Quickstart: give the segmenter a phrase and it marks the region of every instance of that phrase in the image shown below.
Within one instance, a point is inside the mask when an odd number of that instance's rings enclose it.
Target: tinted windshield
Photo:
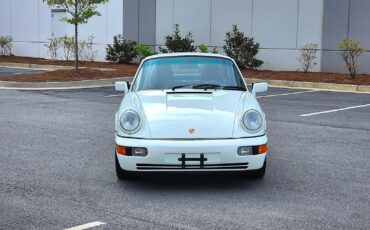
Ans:
[[[133,86],[133,90],[165,89],[170,89],[179,86],[190,85],[209,84],[223,86],[232,86],[245,88],[242,78],[233,62],[228,59],[216,57],[193,57],[171,57],[151,59],[145,62],[141,67]]]

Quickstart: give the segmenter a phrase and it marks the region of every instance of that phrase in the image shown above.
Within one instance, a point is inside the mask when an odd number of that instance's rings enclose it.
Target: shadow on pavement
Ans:
[[[235,190],[235,188],[242,188],[244,189],[249,187],[264,186],[266,179],[257,179],[245,174],[237,172],[216,172],[212,173],[206,172],[186,172],[184,173],[174,172],[168,173],[141,173],[131,179],[122,181],[118,180],[121,185],[126,186],[134,187],[142,189],[167,189],[172,190],[177,189],[182,191],[187,190],[224,190],[226,189]]]

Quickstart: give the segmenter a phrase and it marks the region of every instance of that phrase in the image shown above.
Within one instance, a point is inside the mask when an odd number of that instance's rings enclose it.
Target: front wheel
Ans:
[[[121,180],[125,180],[133,178],[133,176],[134,176],[132,172],[124,170],[125,169],[122,169],[118,161],[118,159],[116,153],[115,154],[115,166],[117,178]]]

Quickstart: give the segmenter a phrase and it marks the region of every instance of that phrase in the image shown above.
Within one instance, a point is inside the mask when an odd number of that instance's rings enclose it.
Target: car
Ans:
[[[115,160],[116,174],[119,179],[126,179],[131,178],[138,172],[179,172],[188,171],[197,172],[222,171],[239,171],[245,174],[261,178],[265,175],[267,150],[267,135],[265,114],[256,99],[256,93],[267,91],[267,83],[262,82],[253,84],[252,89],[249,90],[235,61],[227,56],[215,54],[187,53],[153,55],[143,60],[140,65],[131,85],[127,82],[115,82],[115,90],[125,93],[123,99],[115,116]]]

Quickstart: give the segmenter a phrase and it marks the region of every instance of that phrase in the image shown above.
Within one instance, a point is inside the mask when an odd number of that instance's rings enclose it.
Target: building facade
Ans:
[[[125,38],[155,47],[163,45],[165,36],[172,33],[175,24],[179,24],[182,33],[192,32],[197,45],[204,44],[218,48],[221,54],[226,32],[231,30],[232,24],[237,24],[240,30],[260,43],[259,58],[263,60],[265,64],[260,69],[281,70],[296,70],[300,68],[298,58],[300,49],[306,44],[315,43],[319,45],[320,49],[317,54],[318,58],[314,71],[344,72],[340,58],[336,52],[336,43],[343,38],[348,38],[359,40],[365,47],[370,49],[370,1],[366,0],[111,0],[107,5],[98,6],[102,16],[92,18],[88,23],[80,27],[80,39],[86,39],[90,34],[95,36],[94,48],[98,51],[98,60],[104,60],[106,45],[111,43],[114,35],[123,34]],[[69,35],[73,35],[73,27],[59,20],[66,15],[62,9],[48,7],[42,0],[0,0],[0,35],[9,35],[14,38],[13,53],[17,55],[48,58],[47,50],[44,46],[48,38]],[[370,73],[370,56],[367,51],[360,59],[361,65],[358,71]]]

